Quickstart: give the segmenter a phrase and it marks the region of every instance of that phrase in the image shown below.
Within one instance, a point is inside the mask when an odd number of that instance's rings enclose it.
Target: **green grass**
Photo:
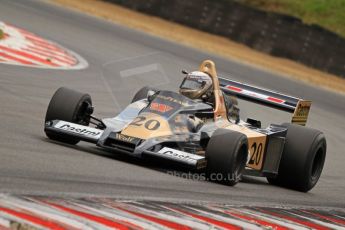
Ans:
[[[4,33],[0,28],[0,41],[3,37],[4,39]]]
[[[268,11],[276,12],[291,15],[300,18],[304,23],[311,24],[315,24],[319,25],[344,37],[345,37],[345,0],[236,0],[239,2],[244,3],[253,7],[262,9]]]

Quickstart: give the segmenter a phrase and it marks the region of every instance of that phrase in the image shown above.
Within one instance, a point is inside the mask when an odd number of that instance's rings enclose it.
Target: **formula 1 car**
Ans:
[[[138,157],[147,157],[162,158],[205,171],[206,178],[211,181],[215,181],[232,186],[238,182],[243,174],[248,175],[266,177],[269,183],[305,192],[313,188],[321,175],[326,155],[326,141],[323,133],[317,130],[305,127],[310,108],[311,102],[253,86],[222,78],[218,78],[213,61],[207,60],[200,65],[199,71],[208,74],[212,79],[213,83],[214,105],[198,100],[193,100],[178,93],[145,87],[138,91],[129,105],[114,118],[99,119],[92,116],[93,110],[91,96],[64,87],[57,89],[50,102],[46,114],[44,131],[50,139],[70,144],[77,144],[80,140],[93,143],[100,147],[119,153],[129,154]],[[284,111],[293,113],[292,122],[279,125],[272,124],[266,128],[261,128],[261,121],[251,119],[245,121],[229,119],[227,104],[225,98],[229,95]]]

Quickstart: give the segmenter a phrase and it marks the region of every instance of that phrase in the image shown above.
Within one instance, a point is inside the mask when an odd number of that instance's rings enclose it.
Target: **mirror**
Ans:
[[[157,93],[153,90],[149,90],[147,93],[147,99],[150,103],[153,99],[153,96]]]

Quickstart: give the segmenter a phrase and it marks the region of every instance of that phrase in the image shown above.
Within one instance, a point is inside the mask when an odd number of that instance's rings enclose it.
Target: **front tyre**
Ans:
[[[248,153],[248,141],[246,135],[241,133],[225,129],[217,129],[213,134],[208,143],[206,150],[207,167],[206,168],[206,176],[208,180],[217,182],[228,185],[233,186],[238,183],[243,173],[246,164]]]
[[[324,134],[320,131],[302,126],[291,124],[282,124],[288,128],[284,149],[277,177],[275,178],[267,178],[270,183],[276,185],[285,187],[304,192],[311,190],[315,186],[319,179],[324,165],[326,154],[326,140]]]
[[[61,120],[78,124],[88,126],[90,121],[90,110],[92,107],[92,101],[90,95],[86,94],[73,90],[64,87],[60,87],[55,93],[52,98],[50,102],[46,113],[45,122],[56,120]],[[77,138],[66,135],[62,135],[45,130],[47,137],[54,140],[70,144],[77,144],[80,140]]]

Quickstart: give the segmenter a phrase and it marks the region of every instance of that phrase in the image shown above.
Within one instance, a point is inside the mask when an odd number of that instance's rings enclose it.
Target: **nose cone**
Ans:
[[[142,114],[133,120],[126,128],[122,130],[121,134],[123,134],[127,136],[134,137],[146,140],[146,139],[163,136],[172,135],[172,131],[170,127],[169,122],[163,117],[156,114],[148,113],[146,114]]]

